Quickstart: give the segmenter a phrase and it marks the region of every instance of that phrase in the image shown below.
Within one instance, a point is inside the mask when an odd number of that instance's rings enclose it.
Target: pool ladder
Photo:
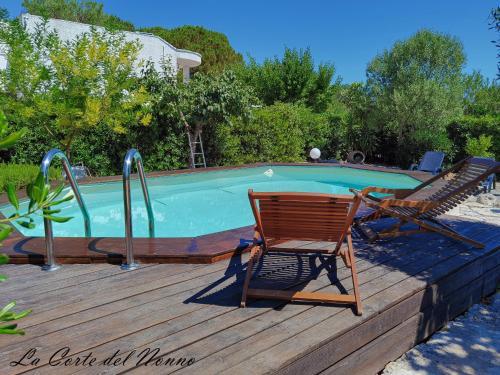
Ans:
[[[123,189],[124,203],[125,225],[126,262],[121,265],[122,270],[133,270],[138,268],[138,264],[134,262],[133,243],[133,234],[132,223],[131,202],[130,176],[133,162],[135,161],[141,185],[148,216],[148,221],[149,237],[152,238],[155,236],[154,217],[144,171],[143,166],[142,158],[137,149],[129,149],[125,157],[123,168]]]
[[[135,149],[129,149],[125,157],[123,168],[123,188],[125,220],[126,263],[121,264],[122,270],[133,270],[138,268],[138,264],[134,262],[133,245],[133,233],[132,224],[131,201],[130,176],[133,163],[135,160],[145,202],[148,216],[148,223],[149,235],[152,239],[155,233],[153,212],[140,153]],[[81,211],[84,219],[85,237],[91,237],[90,217],[86,206],[71,168],[69,161],[64,153],[58,149],[52,149],[45,154],[41,164],[41,171],[47,184],[49,183],[49,168],[54,158],[58,158],[62,161],[63,167]],[[54,254],[54,245],[52,221],[44,217],[44,225],[47,261],[41,268],[46,271],[54,271],[60,268],[56,261]]]
[[[64,152],[58,149],[52,149],[46,153],[41,163],[41,171],[47,184],[49,183],[49,170],[51,163],[54,158],[59,158],[62,162],[63,167],[81,211],[84,219],[85,236],[90,238],[91,234],[90,218],[86,206],[82,197],[77,183],[72,171],[71,166]],[[47,259],[47,263],[42,266],[42,269],[46,271],[54,271],[60,268],[55,259],[54,250],[52,221],[44,217],[44,225],[46,249]]]

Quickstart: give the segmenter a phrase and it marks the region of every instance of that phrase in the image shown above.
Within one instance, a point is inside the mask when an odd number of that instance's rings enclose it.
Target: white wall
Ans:
[[[186,70],[201,64],[201,55],[195,52],[175,48],[169,43],[153,34],[137,32],[122,32],[127,41],[140,41],[142,48],[138,57],[139,61],[152,61],[157,69],[160,69],[161,63],[163,61],[169,62],[174,73],[181,69],[186,77]],[[49,32],[55,30],[59,36],[63,41],[69,41],[74,39],[79,35],[90,31],[91,25],[84,24],[65,20],[49,19],[46,26]],[[40,17],[24,13],[21,17],[21,21],[28,32],[34,32],[38,26],[45,21]],[[5,53],[0,46],[0,69],[5,69],[7,63],[5,57]],[[97,30],[102,31],[102,27],[96,27]],[[140,70],[139,66],[135,69]]]

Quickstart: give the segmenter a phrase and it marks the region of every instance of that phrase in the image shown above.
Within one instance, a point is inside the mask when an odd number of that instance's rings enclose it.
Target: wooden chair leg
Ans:
[[[346,247],[341,247],[338,252],[338,256],[339,254],[343,260],[345,265],[347,268],[351,268],[351,258],[350,260],[348,249],[347,251]]]
[[[449,227],[443,225],[443,224],[435,222],[443,228],[438,228],[432,225],[426,223],[420,220],[415,220],[415,223],[425,230],[432,231],[442,234],[451,238],[455,240],[461,241],[469,244],[477,248],[481,249],[485,247],[484,244],[474,240],[470,238],[460,234]]]
[[[240,304],[242,308],[246,307],[247,294],[250,281],[250,280],[252,276],[252,272],[254,263],[258,260],[260,256],[261,250],[260,246],[254,246],[251,250],[249,259],[247,263],[247,269],[245,278],[243,286],[242,297]]]
[[[362,307],[360,293],[359,291],[358,278],[353,250],[352,242],[352,238],[350,233],[348,233],[347,236],[348,251],[348,255],[350,259],[352,280],[354,293],[356,304],[356,315],[362,315]]]

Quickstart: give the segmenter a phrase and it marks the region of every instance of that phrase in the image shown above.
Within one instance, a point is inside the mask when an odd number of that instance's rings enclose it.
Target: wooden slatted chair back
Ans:
[[[346,195],[336,195],[312,193],[256,193],[249,189],[249,198],[256,221],[257,228],[264,240],[303,240],[337,242],[342,242],[347,231],[352,223],[353,217],[359,205],[359,199]]]
[[[432,209],[424,213],[422,216],[428,218],[434,217],[444,213],[466,200],[470,196],[476,192],[481,182],[487,178],[491,174],[500,172],[500,163],[490,159],[473,157],[464,160],[456,171],[451,171],[449,180],[444,185],[441,189],[429,196],[426,200],[441,203],[438,207]]]

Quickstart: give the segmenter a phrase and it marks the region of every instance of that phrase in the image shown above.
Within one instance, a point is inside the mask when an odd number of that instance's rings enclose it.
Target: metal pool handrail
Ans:
[[[85,204],[82,197],[77,183],[72,171],[69,161],[63,151],[56,149],[52,149],[46,153],[41,163],[41,171],[45,179],[45,183],[49,183],[49,168],[53,159],[57,157],[62,161],[63,167],[81,211],[84,219],[85,234],[86,238],[91,236],[90,218]],[[47,259],[47,263],[42,268],[43,270],[50,271],[55,271],[61,267],[56,262],[54,254],[53,235],[52,221],[44,217],[44,225]]]
[[[132,225],[131,206],[130,174],[133,162],[135,160],[141,185],[148,215],[149,229],[149,236],[153,239],[155,230],[154,227],[154,217],[143,167],[142,158],[137,149],[129,149],[125,157],[123,168],[123,189],[124,201],[125,223],[126,263],[122,264],[121,268],[124,270],[132,270],[137,268],[138,264],[134,262],[133,245],[132,241],[133,235]]]

